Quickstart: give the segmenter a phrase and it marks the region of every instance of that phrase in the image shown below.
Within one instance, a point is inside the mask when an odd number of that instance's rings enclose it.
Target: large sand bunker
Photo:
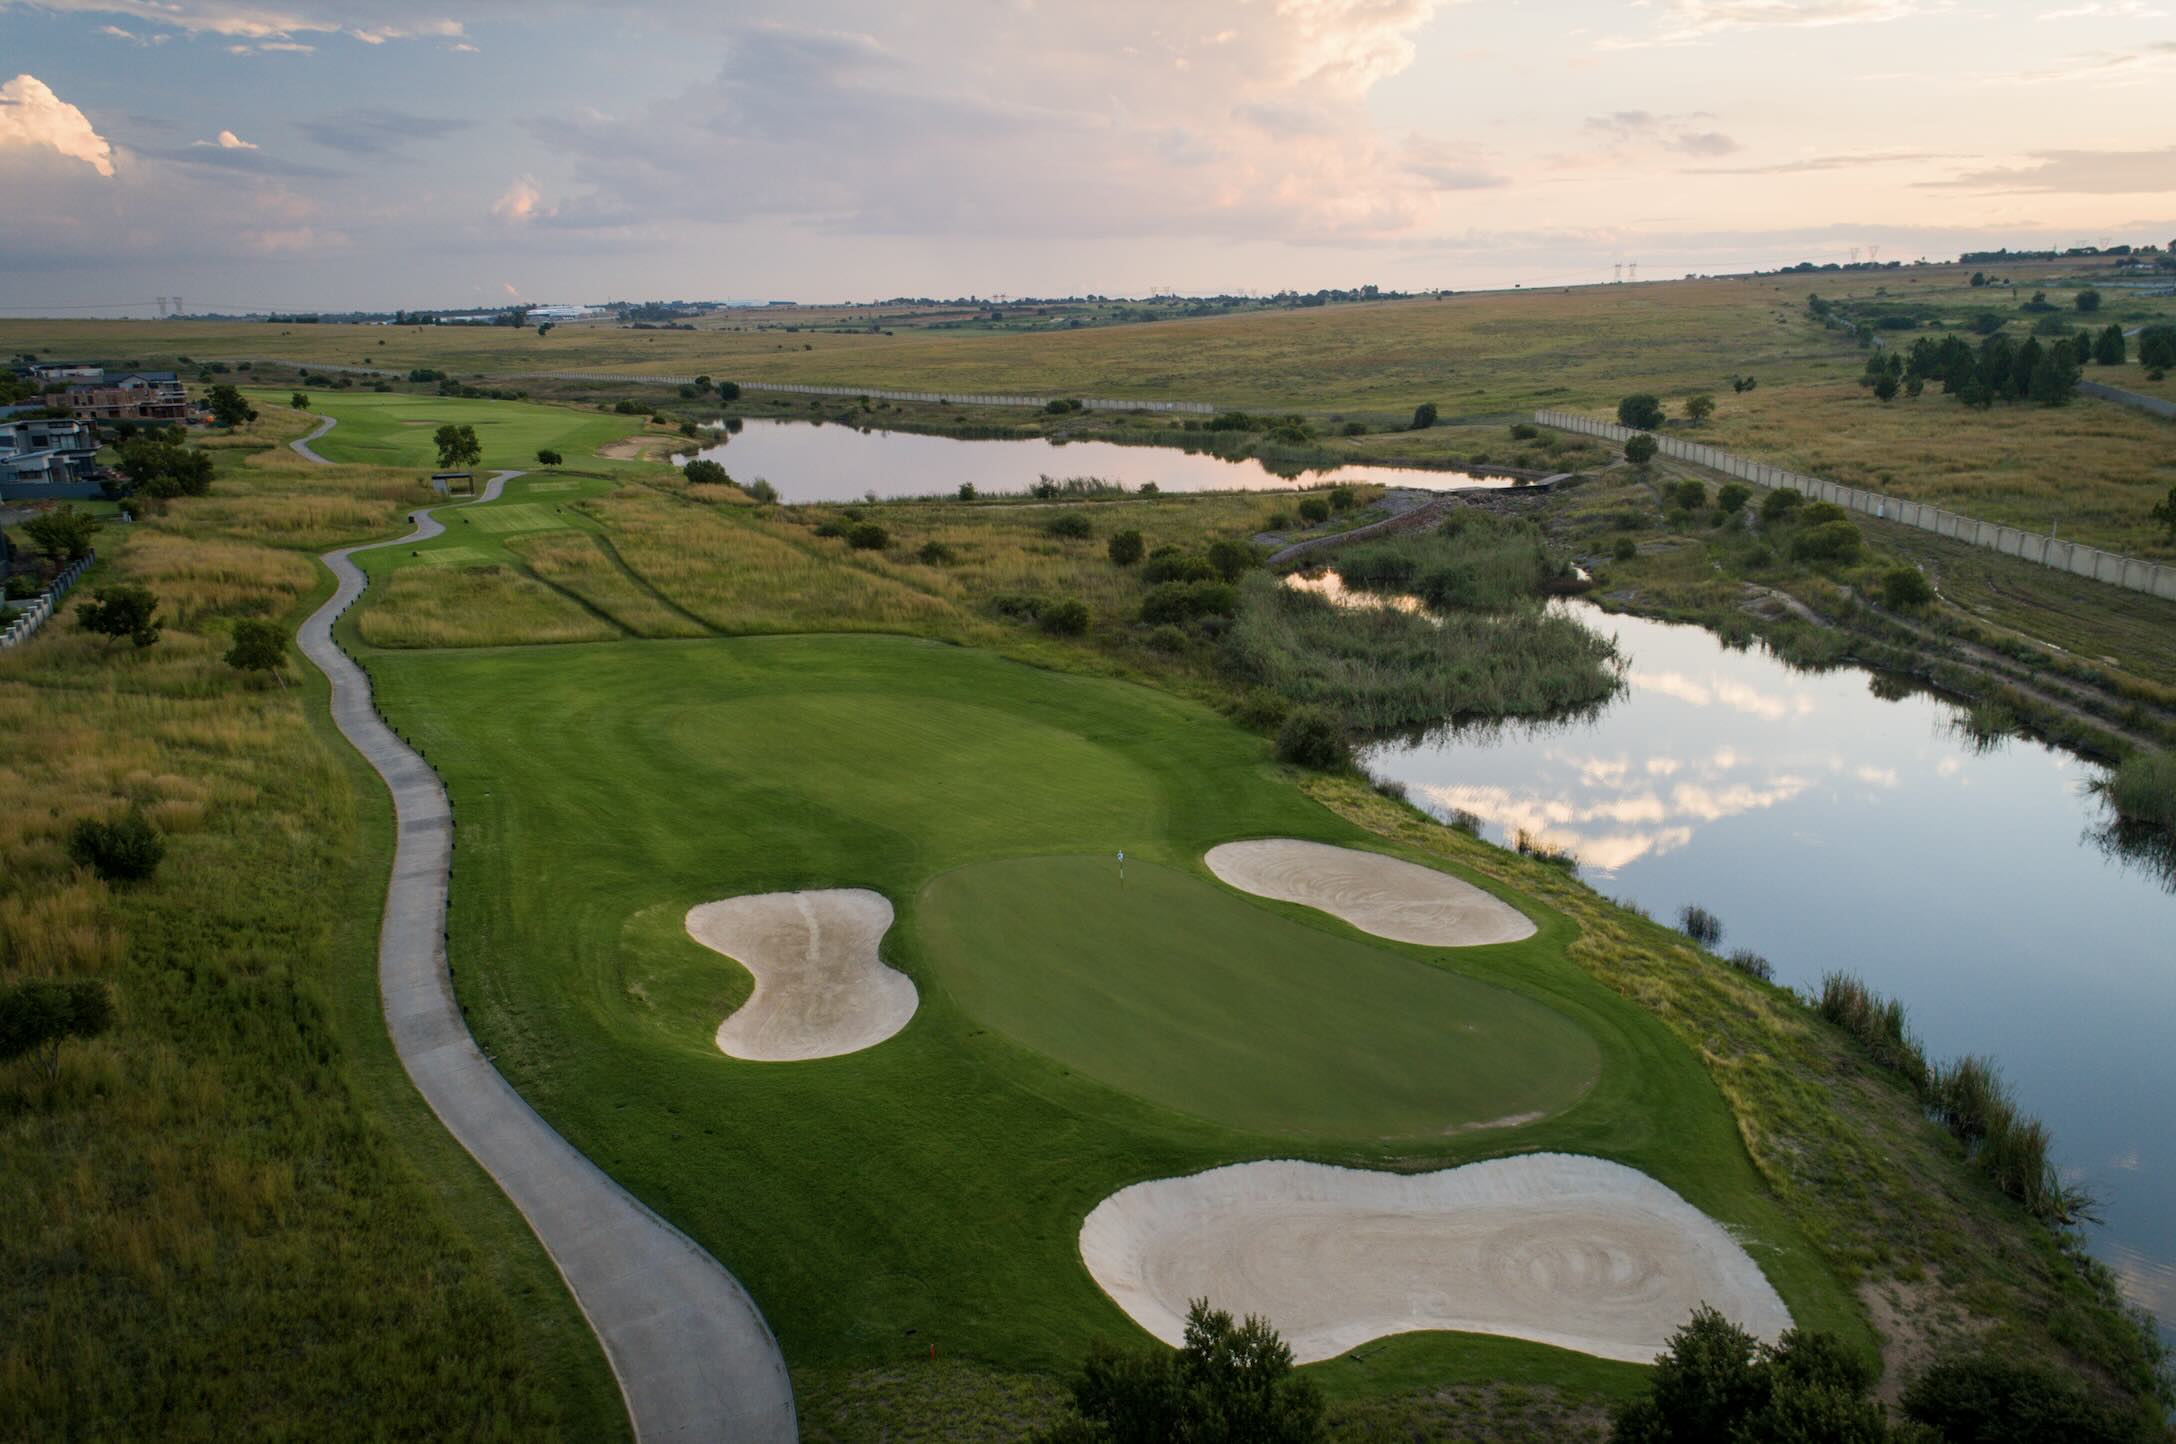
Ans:
[[[1294,839],[1266,839],[1222,844],[1207,852],[1204,862],[1220,880],[1243,891],[1319,909],[1371,934],[1398,941],[1448,947],[1512,942],[1531,936],[1535,925],[1519,911],[1477,887],[1426,867],[1377,853]]]
[[[1181,1342],[1189,1300],[1206,1297],[1218,1308],[1267,1316],[1303,1363],[1334,1357],[1376,1337],[1428,1329],[1513,1336],[1616,1360],[1649,1363],[1703,1301],[1766,1340],[1792,1324],[1784,1305],[1745,1251],[1724,1229],[1668,1188],[1637,1170],[1591,1157],[1536,1153],[1415,1176],[1371,1172],[1296,1161],[1253,1162],[1129,1186],[1100,1203],[1082,1225],[1081,1254],[1094,1279],[1138,1324],[1170,1344]]]
[[[728,1056],[757,1061],[793,1061],[840,1055],[867,1048],[897,1033],[913,1015],[918,999],[912,980],[881,962],[877,945],[894,920],[893,908],[882,895],[862,888],[751,895],[698,905],[686,915],[686,930],[700,943],[740,962],[756,979],[753,994],[717,1028],[716,1043]]]

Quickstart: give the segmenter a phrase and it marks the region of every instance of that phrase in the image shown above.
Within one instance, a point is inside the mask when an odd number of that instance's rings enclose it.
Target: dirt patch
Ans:
[[[1261,1314],[1274,1323],[1302,1363],[1332,1358],[1375,1338],[1414,1331],[1451,1330],[1522,1338],[1614,1360],[1649,1363],[1700,1303],[1710,1304],[1757,1336],[1771,1341],[1792,1325],[1788,1310],[1742,1246],[1714,1221],[1648,1175],[1605,1160],[1566,1154],[1532,1154],[1417,1175],[1381,1173],[1287,1160],[1248,1163],[1129,1186],[1100,1203],[1081,1228],[1081,1257],[1101,1288],[1144,1329],[1171,1344],[1181,1341],[1189,1300],[1204,1297],[1236,1314]]]
[[[881,894],[861,889],[830,890],[752,895],[699,905],[689,911],[684,924],[694,940],[743,964],[755,978],[755,992],[717,1028],[716,1045],[730,1056],[755,1061],[798,1061],[857,1052],[893,1036],[909,1022],[919,1001],[912,980],[881,962],[877,945],[893,921],[893,908]]]
[[[1532,936],[1536,926],[1521,913],[1486,891],[1441,872],[1383,854],[1293,839],[1265,839],[1219,845],[1208,852],[1204,862],[1219,879],[1243,891],[1318,909],[1374,935],[1398,941],[1448,947],[1504,943]]]
[[[598,448],[597,455],[609,459],[658,459],[668,455],[674,450],[685,443],[683,438],[658,435],[639,435],[607,443]]]

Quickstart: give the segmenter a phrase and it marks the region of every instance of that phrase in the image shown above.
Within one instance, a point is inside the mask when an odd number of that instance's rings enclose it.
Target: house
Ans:
[[[100,385],[72,387],[57,399],[78,418],[94,420],[185,421],[190,414],[184,385],[174,372],[133,372],[104,377]]]
[[[85,382],[94,383],[103,380],[105,373],[101,366],[82,363],[60,362],[31,363],[26,369],[28,376],[34,381],[42,383],[55,382]]]
[[[56,499],[85,499],[102,496],[101,471],[95,462],[98,440],[95,427],[86,421],[39,418],[0,421],[0,498],[15,500]]]

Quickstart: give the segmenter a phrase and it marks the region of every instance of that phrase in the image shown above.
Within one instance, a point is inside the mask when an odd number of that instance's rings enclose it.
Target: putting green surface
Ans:
[[[1741,1233],[1802,1323],[1852,1319],[1848,1300],[1762,1191],[1718,1092],[1691,1052],[1564,957],[1570,924],[1528,901],[1534,938],[1452,951],[1370,940],[1326,915],[1224,889],[1199,862],[1216,842],[1273,835],[1352,845],[1370,840],[1289,785],[1259,739],[1172,695],[904,637],[799,636],[365,654],[386,712],[446,779],[458,823],[449,920],[456,989],[478,1039],[510,1081],[578,1148],[719,1257],[752,1291],[796,1367],[895,1368],[928,1352],[1012,1368],[1072,1369],[1093,1337],[1141,1337],[1081,1264],[1078,1231],[1091,1209],[1123,1185],[1266,1156],[1414,1170],[1534,1148],[1596,1153],[1645,1170]],[[835,887],[873,888],[898,910],[882,956],[916,982],[922,1006],[897,1035],[854,1054],[787,1064],[736,1061],[714,1047],[716,1027],[751,991],[746,971],[686,935],[690,906],[739,894]],[[1432,1379],[1502,1368],[1502,1344],[1442,1335],[1328,1366],[1389,1388],[1426,1355]],[[1520,1345],[1542,1376],[1623,1382],[1632,1369]],[[1525,1125],[1450,1131],[1533,1110],[1550,1116]],[[1114,897],[1117,850],[1128,854],[1127,905]]]
[[[1171,868],[1133,861],[1121,885],[1114,857],[1022,858],[970,866],[937,878],[922,895],[922,932],[937,975],[969,1013],[1016,1040],[1114,1087],[1180,1111],[1251,1130],[1344,1136],[1445,1134],[1510,1119],[1526,1123],[1571,1104],[1593,1080],[1600,1058],[1593,1040],[1571,1020],[1522,996],[1368,944],[1333,937]]]

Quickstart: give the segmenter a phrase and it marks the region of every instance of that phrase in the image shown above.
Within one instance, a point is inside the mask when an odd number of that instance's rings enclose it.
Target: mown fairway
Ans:
[[[436,470],[435,431],[444,424],[473,426],[483,450],[482,469],[534,467],[539,448],[555,449],[580,462],[594,466],[597,448],[641,429],[642,419],[580,411],[571,407],[398,393],[320,391],[312,395],[313,407],[338,421],[334,429],[310,444],[329,461]],[[291,392],[269,390],[251,393],[255,401],[285,405]]]
[[[1571,928],[1548,911],[1531,941],[1452,954],[1369,942],[1321,915],[1240,897],[1211,882],[1197,860],[1212,842],[1259,834],[1360,842],[1364,835],[1276,779],[1258,742],[1198,707],[1143,688],[1011,664],[982,652],[895,637],[787,637],[376,655],[371,662],[387,712],[446,777],[458,812],[451,951],[470,1023],[502,1071],[585,1152],[716,1253],[753,1290],[796,1368],[874,1368],[940,1353],[1012,1369],[1070,1367],[1093,1334],[1130,1338],[1134,1328],[1091,1284],[1075,1250],[1081,1217],[1121,1184],[1261,1155],[1418,1167],[1543,1146],[1599,1153],[1648,1170],[1748,1236],[1800,1319],[1862,1335],[1848,1300],[1759,1187],[1722,1101],[1693,1054],[1563,958]],[[745,973],[685,936],[687,907],[738,893],[837,886],[878,888],[900,912],[884,954],[917,981],[922,1006],[902,1034],[858,1055],[793,1065],[737,1062],[716,1051],[711,1033],[750,988]],[[1361,1388],[1398,1386],[1418,1358],[1450,1378],[1501,1369],[1504,1346],[1444,1336],[1323,1366]],[[1366,1031],[1373,1019],[1390,1059],[1335,1079],[1323,1056],[1300,1057],[1287,1080],[1254,1032]],[[1150,913],[1101,919],[1052,959],[1018,957],[1025,936],[1092,914],[1123,848]],[[1168,1044],[1197,1052],[1159,1071],[1116,1021],[1129,1007],[1188,1020]],[[1615,1387],[1624,1369],[1535,1348],[1523,1354],[1544,1376]],[[1447,1111],[1421,1133],[1418,1104],[1396,1092],[1394,1060],[1441,1085]],[[1539,1125],[1444,1135],[1441,1127],[1522,1107],[1564,1108]],[[1026,983],[1005,969],[1052,968],[1044,1020],[1017,1025]],[[1277,1100],[1318,1079],[1324,1100],[1296,1137]],[[973,937],[991,909],[1043,911]],[[1507,1021],[1525,1047],[1460,1034]],[[1106,955],[1160,937],[1161,960]],[[1083,996],[1098,961],[1111,996],[1094,1006]],[[1484,1056],[1517,1079],[1490,1082],[1467,1065]],[[1187,1071],[1204,1070],[1204,1103],[1184,1103]],[[1096,862],[1009,863],[1061,854]]]

